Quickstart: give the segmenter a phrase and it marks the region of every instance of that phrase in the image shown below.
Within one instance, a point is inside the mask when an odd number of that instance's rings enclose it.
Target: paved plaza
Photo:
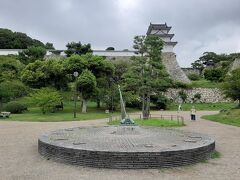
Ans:
[[[207,134],[216,140],[216,148],[222,155],[222,157],[218,159],[213,159],[206,163],[199,163],[195,165],[166,169],[132,170],[122,170],[106,169],[88,168],[79,166],[75,166],[59,163],[43,158],[38,152],[38,144],[37,146],[38,137],[43,134],[58,129],[65,128],[89,126],[93,125],[98,126],[106,125],[107,119],[76,122],[49,122],[45,123],[41,122],[28,122],[0,121],[0,179],[22,180],[29,179],[33,180],[38,179],[42,180],[53,179],[59,180],[78,179],[85,180],[83,179],[96,180],[100,179],[105,180],[109,179],[114,180],[122,179],[127,180],[138,180],[145,179],[143,180],[166,179],[215,179],[222,179],[237,180],[240,176],[240,139],[240,128],[200,119],[198,118],[196,122],[191,122],[189,119],[189,112],[181,112],[180,114],[185,117],[185,123],[188,125],[179,129]],[[218,112],[214,112],[200,111],[197,115],[213,114]],[[170,114],[175,114],[175,112],[166,111],[164,112],[157,112],[155,113]]]

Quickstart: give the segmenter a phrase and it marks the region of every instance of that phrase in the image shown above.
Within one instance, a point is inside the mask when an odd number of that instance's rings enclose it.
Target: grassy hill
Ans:
[[[224,112],[220,112],[219,114],[213,115],[207,115],[202,117],[202,118],[213,121],[222,123],[226,124],[240,127],[240,109],[230,109],[232,110],[228,110]]]

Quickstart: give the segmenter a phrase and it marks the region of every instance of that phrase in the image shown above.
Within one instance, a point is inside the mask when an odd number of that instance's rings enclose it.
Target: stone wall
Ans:
[[[154,168],[173,167],[192,164],[204,161],[210,158],[210,154],[215,148],[215,142],[208,144],[204,146],[191,149],[181,150],[171,150],[155,152],[122,152],[104,151],[76,149],[64,147],[60,147],[53,144],[48,144],[39,140],[38,143],[38,150],[40,154],[48,159],[64,163],[84,166],[101,168],[122,169],[145,169]]]
[[[172,79],[178,81],[185,83],[190,83],[190,81],[179,65],[176,59],[176,54],[171,52],[166,52],[162,53],[162,61],[165,66],[167,71]],[[107,59],[112,60],[130,60],[131,56],[106,56]]]
[[[182,70],[179,65],[176,59],[176,54],[174,53],[167,52],[169,53],[163,53],[162,61],[165,66],[167,71],[173,80],[179,81],[185,83],[190,83],[190,81],[186,75]]]
[[[232,71],[236,69],[240,68],[240,58],[236,58],[232,64],[231,64],[228,74],[231,74]]]
[[[223,94],[223,93],[220,89],[216,88],[193,88],[191,89],[184,89],[183,91],[187,94],[188,98],[187,97],[187,102],[192,102],[192,100],[194,97],[194,95],[198,93],[202,95],[201,96],[200,102],[212,103],[221,102],[227,102],[231,101],[230,99],[226,99]],[[178,93],[182,90],[180,89],[170,89],[163,95],[165,95],[170,99],[171,99],[175,102],[179,102],[180,100]]]
[[[188,76],[190,74],[196,74],[200,75],[200,70],[199,69],[189,68],[181,68],[186,75]]]

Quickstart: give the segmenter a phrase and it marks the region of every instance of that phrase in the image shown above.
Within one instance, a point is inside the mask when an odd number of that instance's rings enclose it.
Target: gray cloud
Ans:
[[[39,1],[35,0],[0,0],[0,27],[8,28],[14,31],[24,32],[34,38],[39,39],[45,42],[53,42],[56,48],[61,49],[65,48],[66,43],[72,41],[80,41],[84,43],[91,43],[94,49],[104,49],[109,46],[113,46],[118,49],[131,49],[133,37],[140,34],[145,34],[149,23],[163,23],[167,22],[172,27],[172,33],[175,33],[175,40],[179,42],[175,48],[178,60],[181,66],[188,66],[201,55],[204,51],[213,51],[220,53],[240,52],[240,20],[239,16],[240,8],[240,0],[202,0],[200,1],[192,0],[120,0],[43,0]]]

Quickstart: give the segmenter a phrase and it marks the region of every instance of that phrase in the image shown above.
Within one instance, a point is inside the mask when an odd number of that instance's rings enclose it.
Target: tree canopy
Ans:
[[[20,79],[19,76],[21,72],[21,71],[24,67],[24,65],[18,60],[16,56],[10,55],[6,56],[0,56],[0,82],[6,81],[7,80]]]
[[[19,52],[19,58],[22,63],[27,64],[33,62],[37,60],[42,60],[46,54],[46,52],[47,52],[45,48],[40,46],[31,46],[21,52]]]
[[[87,110],[87,100],[91,98],[92,97],[94,92],[96,89],[96,78],[92,72],[86,69],[80,75],[77,80],[77,89],[80,93],[82,98],[82,112],[84,112],[84,114]]]
[[[204,52],[202,56],[197,60],[195,61],[191,64],[193,68],[199,69],[202,72],[206,66],[210,66],[208,65],[215,67],[217,66],[222,68],[223,71],[226,71],[231,62],[232,62],[236,59],[234,58],[240,58],[240,53],[222,54],[217,54],[213,52]]]
[[[109,47],[105,49],[109,51],[114,51],[116,49],[113,47]]]
[[[163,47],[163,41],[157,36],[136,36],[134,39],[134,47],[137,51],[140,56],[136,56],[132,58],[133,62],[131,67],[130,67],[128,72],[124,74],[124,81],[125,89],[139,94],[142,98],[142,110],[144,118],[148,118],[150,110],[150,98],[153,94],[158,93],[167,89],[171,85],[171,81],[168,74],[165,69],[162,63],[161,58],[161,51]]]
[[[91,47],[92,46],[88,43],[89,44],[83,44],[79,41],[80,42],[73,42],[69,43],[66,45],[67,49],[65,52],[67,56],[68,57],[69,57],[74,54],[82,55],[85,54],[90,53],[92,52]]]
[[[67,85],[68,79],[65,69],[61,61],[57,61],[57,60],[52,59],[47,61],[42,61],[38,60],[33,63],[28,64],[23,70],[21,74],[21,78],[23,82],[31,87],[36,88],[46,87],[48,86],[53,87],[57,89],[67,89]]]
[[[56,105],[60,104],[62,100],[62,97],[59,92],[53,89],[49,88],[42,88],[40,89],[34,93],[30,94],[29,98],[30,103],[34,104],[40,107],[43,114],[47,113],[48,112],[54,112],[55,110]]]
[[[0,28],[0,49],[26,49],[30,46],[39,46],[44,47],[49,46],[48,42],[46,45],[46,46],[41,41],[34,39],[33,39],[25,34],[25,33],[18,32],[14,32],[8,29],[6,29]]]
[[[233,70],[230,75],[227,76],[223,85],[224,92],[226,96],[227,97],[228,97],[234,100],[238,100],[239,102],[239,108],[240,106],[240,68]]]

